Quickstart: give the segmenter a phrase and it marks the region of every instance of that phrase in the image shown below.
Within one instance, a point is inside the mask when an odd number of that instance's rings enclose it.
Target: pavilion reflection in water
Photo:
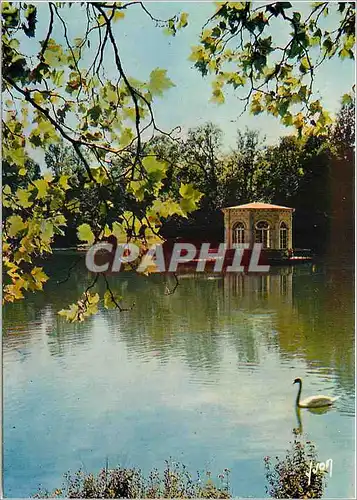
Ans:
[[[224,295],[226,299],[231,299],[236,296],[241,299],[243,303],[247,302],[247,305],[252,305],[255,303],[264,303],[267,305],[281,302],[292,305],[293,299],[293,275],[294,271],[293,267],[280,268],[265,274],[261,274],[227,273],[224,278]]]

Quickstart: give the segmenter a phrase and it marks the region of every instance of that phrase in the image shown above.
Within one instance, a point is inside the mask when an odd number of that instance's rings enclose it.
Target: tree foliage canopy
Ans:
[[[34,38],[37,34],[37,6],[30,4],[4,3],[2,7],[3,33],[3,87],[5,106],[3,126],[3,157],[9,172],[15,172],[23,178],[24,187],[17,188],[6,183],[3,190],[3,204],[7,212],[3,230],[3,247],[4,263],[7,270],[4,292],[5,302],[23,298],[25,291],[40,290],[47,278],[42,269],[33,265],[34,258],[50,252],[54,234],[62,234],[67,224],[68,214],[81,214],[81,200],[72,193],[79,188],[85,191],[100,218],[94,217],[90,224],[82,222],[78,227],[78,236],[83,242],[91,243],[112,235],[122,241],[130,240],[138,243],[144,252],[151,243],[160,240],[158,233],[165,211],[162,207],[169,207],[169,211],[184,216],[197,207],[198,197],[194,190],[182,185],[183,194],[178,202],[173,202],[169,196],[162,194],[163,180],[166,176],[167,164],[161,161],[150,150],[143,154],[142,135],[164,134],[156,124],[152,103],[173,85],[165,69],[154,68],[145,82],[136,81],[126,74],[114,34],[114,23],[123,22],[127,8],[141,8],[154,22],[158,23],[142,4],[133,4],[84,2],[80,5],[85,17],[75,40],[69,39],[65,13],[73,4],[49,2],[48,7],[49,20],[45,40],[39,40],[37,53],[28,56],[23,49],[26,37]],[[80,173],[60,168],[35,180],[28,170],[28,160],[36,149],[54,148],[62,138],[71,147],[82,167]],[[72,320],[84,318],[79,312],[84,303],[91,312],[96,312],[98,299],[87,290],[83,297],[67,316]],[[173,34],[187,24],[187,15],[183,13],[160,23]],[[116,195],[119,180],[131,198],[134,210],[124,210]],[[111,52],[117,73],[116,80],[108,78],[104,55]],[[112,162],[121,165],[120,173],[109,168]],[[61,31],[61,41],[54,39],[55,30]],[[89,55],[91,61],[84,67],[84,62]]]
[[[318,69],[326,60],[336,57],[343,59],[354,59],[355,33],[355,2],[315,2],[305,16],[294,10],[291,2],[278,2],[261,5],[250,2],[217,3],[216,13],[206,22],[200,38],[200,44],[194,47],[191,54],[191,59],[202,75],[214,74],[212,100],[218,103],[224,103],[224,87],[228,85],[239,91],[240,98],[255,116],[264,112],[279,118],[284,125],[293,126],[302,134],[317,134],[326,133],[332,120],[328,112],[323,107],[319,99],[314,99],[314,80]],[[343,100],[347,103],[351,101],[351,96],[346,94]],[[327,27],[331,21],[335,24],[332,29]]]
[[[51,253],[55,235],[63,235],[69,225],[75,222],[77,235],[82,242],[90,244],[112,236],[121,242],[133,241],[140,246],[142,255],[153,242],[161,241],[160,230],[164,219],[173,215],[184,217],[198,208],[201,197],[195,177],[204,176],[214,194],[207,203],[217,203],[219,180],[225,171],[218,163],[216,153],[220,140],[219,131],[205,128],[192,132],[185,144],[172,142],[172,133],[161,130],[155,119],[154,105],[174,84],[164,68],[153,68],[145,81],[134,80],[125,70],[115,32],[117,23],[124,23],[128,9],[141,9],[155,25],[174,35],[188,24],[188,14],[184,12],[165,20],[155,19],[142,2],[84,2],[75,5],[71,2],[50,2],[41,8],[41,17],[36,4],[3,2],[1,6],[3,61],[2,69],[3,113],[3,166],[4,170],[3,203],[5,218],[3,224],[3,254],[5,271],[4,300],[11,302],[23,298],[25,293],[42,289],[47,277],[37,259]],[[254,114],[267,112],[280,117],[284,125],[293,125],[302,133],[324,133],[332,121],[318,100],[312,100],[313,81],[317,69],[328,57],[353,58],[355,6],[351,3],[339,3],[332,6],[325,2],[316,4],[305,19],[285,1],[261,6],[240,2],[220,4],[201,35],[200,45],[194,48],[191,57],[201,74],[214,73],[213,101],[224,102],[223,88],[227,83],[235,88],[249,86],[248,94],[243,97]],[[90,291],[96,283],[97,277],[79,300],[62,314],[74,322],[96,312],[100,299],[107,308],[117,304],[108,294],[103,299]],[[156,141],[171,142],[179,165],[192,167],[171,190],[169,179],[173,177],[172,162],[159,152]],[[79,7],[84,16],[74,39],[69,37],[68,20],[72,9]],[[274,20],[292,30],[285,45],[281,46],[270,29]],[[330,32],[320,27],[321,19],[337,9],[339,24]],[[52,172],[41,173],[37,164],[38,152],[47,152],[46,161]],[[30,38],[35,49],[30,54],[26,43]],[[346,95],[343,102],[349,107],[351,99]]]

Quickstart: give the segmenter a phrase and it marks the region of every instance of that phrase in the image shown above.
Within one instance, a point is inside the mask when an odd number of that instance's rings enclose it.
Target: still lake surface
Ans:
[[[111,279],[114,289],[120,291],[126,305],[135,307],[129,312],[99,310],[99,314],[81,324],[68,324],[56,312],[76,300],[92,279],[81,261],[64,284],[57,285],[56,281],[66,278],[68,268],[78,257],[69,252],[56,254],[45,266],[52,279],[45,287],[45,292],[30,296],[26,301],[5,306],[3,316],[4,409],[4,472],[5,496],[24,497],[34,494],[40,486],[51,490],[61,486],[63,474],[69,470],[97,471],[106,464],[139,467],[146,473],[153,467],[164,468],[166,458],[184,463],[191,472],[210,470],[216,477],[225,467],[230,469],[230,483],[234,496],[265,497],[264,456],[284,457],[292,439],[292,430],[298,425],[294,405],[297,388],[291,384],[295,377],[303,378],[303,396],[322,393],[340,397],[334,408],[320,415],[301,410],[302,430],[316,446],[320,460],[333,459],[333,471],[324,497],[354,498],[355,435],[354,296],[353,267],[303,264],[296,267],[272,268],[267,276],[184,274],[174,295],[165,295],[165,288],[174,286],[173,278],[156,275],[144,277],[126,273]]]

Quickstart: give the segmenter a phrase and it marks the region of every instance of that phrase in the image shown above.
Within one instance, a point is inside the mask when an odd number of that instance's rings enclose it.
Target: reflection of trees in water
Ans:
[[[133,352],[152,354],[155,350],[164,361],[170,354],[182,355],[191,368],[203,368],[208,371],[216,371],[222,361],[222,348],[227,346],[236,350],[238,363],[255,365],[259,362],[258,350],[259,336],[266,328],[273,310],[281,301],[289,307],[291,292],[291,272],[285,270],[283,274],[278,273],[268,276],[231,275],[219,276],[209,276],[201,274],[180,277],[180,284],[173,295],[164,296],[164,277],[153,276],[144,280],[133,276],[127,278],[124,296],[127,302],[136,301],[136,307],[128,314],[111,313],[106,316],[112,332],[117,332]],[[120,294],[123,284],[113,278],[112,285]]]
[[[354,393],[354,309],[353,278],[350,273],[335,269],[324,269],[312,266],[309,274],[302,274],[294,276],[293,289],[293,306],[290,311],[280,309],[275,317],[275,324],[279,348],[285,357],[292,358],[299,354],[311,368],[318,368],[320,372],[325,370],[327,376],[336,375],[338,384],[350,395]]]
[[[57,310],[52,309],[51,312],[52,328],[51,332],[48,336],[47,342],[50,354],[54,356],[64,356],[69,352],[73,351],[73,347],[80,348],[89,343],[92,337],[93,328],[92,330],[93,319],[89,318],[87,323],[78,323],[74,324],[65,322],[65,320],[57,315]]]
[[[274,309],[283,305],[290,304],[292,295],[292,268],[288,267],[284,268],[276,268],[272,267],[270,273],[259,275],[252,274],[248,275],[231,273],[225,275],[224,279],[225,283],[225,290],[226,294],[229,299],[228,304],[233,310],[238,307],[245,310],[252,311],[259,309],[265,310]]]
[[[36,302],[35,294],[27,300],[23,300],[12,304],[6,304],[3,308],[3,341],[4,351],[13,349],[26,348],[32,344],[33,340],[32,332],[35,331],[47,333],[51,329],[48,319],[50,306],[38,306]]]
[[[78,260],[78,254],[67,255],[56,254],[44,263],[44,269],[51,278],[49,282],[44,285],[44,291],[29,294],[25,299],[11,304],[6,304],[3,310],[4,349],[24,347],[30,345],[39,334],[47,335],[47,344],[51,354],[56,355],[62,355],[66,352],[66,348],[77,344],[82,345],[89,341],[91,329],[91,319],[85,324],[78,324],[66,323],[57,313],[60,309],[65,308],[71,303],[76,301],[85,287],[93,280],[93,276],[85,270],[84,261],[80,262],[73,270],[68,280],[61,284],[56,283],[67,278],[67,271],[74,261]]]
[[[27,300],[5,306],[3,315],[4,345],[22,346],[31,342],[31,332],[42,330],[47,336],[50,353],[61,356],[71,344],[81,345],[89,341],[94,327],[107,324],[110,334],[124,340],[130,353],[149,358],[155,355],[163,362],[170,356],[181,356],[194,369],[216,372],[222,360],[222,349],[235,350],[239,364],[259,364],[259,345],[263,342],[268,349],[279,350],[282,355],[289,358],[301,357],[312,367],[317,367],[328,375],[335,373],[342,388],[349,394],[354,393],[354,357],[353,278],[350,272],[337,269],[321,269],[317,266],[305,265],[294,268],[271,268],[271,273],[264,275],[227,274],[223,276],[209,276],[202,273],[180,276],[180,283],[174,294],[165,296],[165,289],[174,287],[174,279],[163,275],[140,276],[130,273],[123,273],[109,278],[113,288],[123,296],[125,305],[130,306],[135,302],[135,307],[128,312],[101,311],[97,317],[88,320],[83,324],[69,324],[57,315],[57,311],[73,302],[94,277],[84,268],[84,261],[77,265],[66,282],[60,285],[55,282],[66,277],[68,267],[78,258],[76,254],[70,255],[59,254],[45,264],[52,279],[46,284],[44,293],[31,294]],[[104,291],[104,283],[100,283],[97,290]]]
[[[223,296],[221,290],[221,280],[207,280],[200,277],[193,277],[180,279],[180,284],[173,295],[164,295],[167,278],[156,276],[145,278],[128,275],[124,293],[126,303],[135,302],[135,306],[130,313],[119,314],[114,312],[107,315],[106,319],[110,325],[110,331],[124,339],[130,351],[151,356],[157,354],[163,362],[171,355],[183,355],[188,364],[193,367],[204,367],[208,370],[214,371],[220,363],[220,341],[219,337]],[[115,282],[113,277],[113,288],[120,293],[124,283]]]
[[[94,278],[85,268],[84,261],[80,262],[72,272],[68,280],[61,284],[57,284],[58,281],[66,280],[68,269],[78,257],[78,255],[69,255],[67,256],[54,254],[49,260],[42,262],[45,271],[51,278],[48,282],[44,284],[44,290],[34,293],[28,293],[24,300],[17,301],[12,304],[10,303],[4,307],[4,320],[6,324],[12,327],[17,324],[32,321],[40,318],[41,311],[50,305],[54,310],[58,310],[77,300],[79,296],[83,291],[83,287]]]
[[[40,336],[46,335],[47,346],[51,355],[61,356],[72,350],[74,346],[82,346],[88,343],[92,335],[92,330],[91,325],[94,321],[90,318],[87,323],[66,323],[64,319],[57,315],[58,309],[49,304],[41,309],[34,303],[30,309],[32,313],[29,318],[26,316],[27,306],[23,309],[22,304],[18,303],[15,310],[7,314],[6,326],[4,328],[4,336],[3,340],[4,350],[14,348],[19,349],[26,348],[38,340]],[[32,319],[34,310],[36,319]]]
[[[227,274],[224,279],[225,305],[225,313],[229,326],[227,330],[230,342],[234,347],[237,353],[239,362],[253,364],[259,363],[259,356],[258,349],[262,339],[266,337],[266,333],[272,330],[272,324],[274,316],[279,308],[291,310],[292,280],[291,268],[271,268],[271,274],[261,275]]]

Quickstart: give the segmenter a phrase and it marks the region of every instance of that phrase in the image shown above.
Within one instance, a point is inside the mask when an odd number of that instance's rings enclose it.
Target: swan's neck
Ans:
[[[299,407],[301,393],[302,391],[302,383],[303,382],[299,381],[299,388],[296,400],[296,405]]]

